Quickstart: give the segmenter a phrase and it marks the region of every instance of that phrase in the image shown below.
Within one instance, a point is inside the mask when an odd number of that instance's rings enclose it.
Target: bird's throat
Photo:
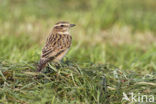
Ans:
[[[69,31],[58,31],[58,34],[69,34]]]

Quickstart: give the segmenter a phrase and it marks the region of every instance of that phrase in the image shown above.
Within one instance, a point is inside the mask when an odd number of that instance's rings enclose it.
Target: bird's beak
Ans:
[[[71,27],[77,26],[74,24],[70,24],[70,28]]]

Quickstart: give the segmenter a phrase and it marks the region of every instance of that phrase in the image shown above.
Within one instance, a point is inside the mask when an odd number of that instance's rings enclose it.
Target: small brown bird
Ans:
[[[69,35],[69,30],[70,28],[75,26],[75,24],[71,24],[67,22],[61,22],[63,21],[56,23],[53,28],[48,37],[46,41],[46,43],[42,50],[42,54],[39,62],[37,67],[37,71],[39,72],[45,67],[47,63],[51,61],[55,62],[59,62],[64,56],[68,51],[70,47],[72,42],[72,38],[70,34]]]

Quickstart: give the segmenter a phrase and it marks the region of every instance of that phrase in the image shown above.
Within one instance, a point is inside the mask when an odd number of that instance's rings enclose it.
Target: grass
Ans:
[[[6,0],[4,1],[0,0],[0,69],[0,103],[5,104],[19,103],[24,104],[61,104],[59,103],[68,104],[93,104],[126,104],[131,102],[123,100],[122,102],[123,92],[128,93],[133,92],[137,94],[140,93],[143,95],[156,95],[156,53],[156,35],[155,37],[156,30],[154,24],[156,20],[154,0],[125,0],[127,1],[121,0],[116,1],[110,0],[91,0],[87,1],[83,0],[76,1],[72,0],[63,1],[59,0],[28,0]],[[73,41],[72,47],[62,62],[62,66],[56,69],[54,65],[50,63],[42,73],[36,73],[36,65],[40,56],[42,47],[44,44],[45,38],[53,25],[60,20],[65,20],[77,24],[77,26],[71,30]]]

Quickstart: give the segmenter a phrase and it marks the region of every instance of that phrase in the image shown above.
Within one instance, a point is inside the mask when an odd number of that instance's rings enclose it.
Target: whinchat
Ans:
[[[58,62],[62,60],[62,59],[68,51],[71,45],[72,41],[72,36],[70,35],[69,30],[70,28],[75,26],[75,24],[71,24],[68,22],[61,22],[63,21],[56,23],[54,26],[47,39],[46,42],[45,46],[43,47],[41,57],[37,67],[37,71],[39,72],[45,67],[47,63],[51,61],[56,62]]]

